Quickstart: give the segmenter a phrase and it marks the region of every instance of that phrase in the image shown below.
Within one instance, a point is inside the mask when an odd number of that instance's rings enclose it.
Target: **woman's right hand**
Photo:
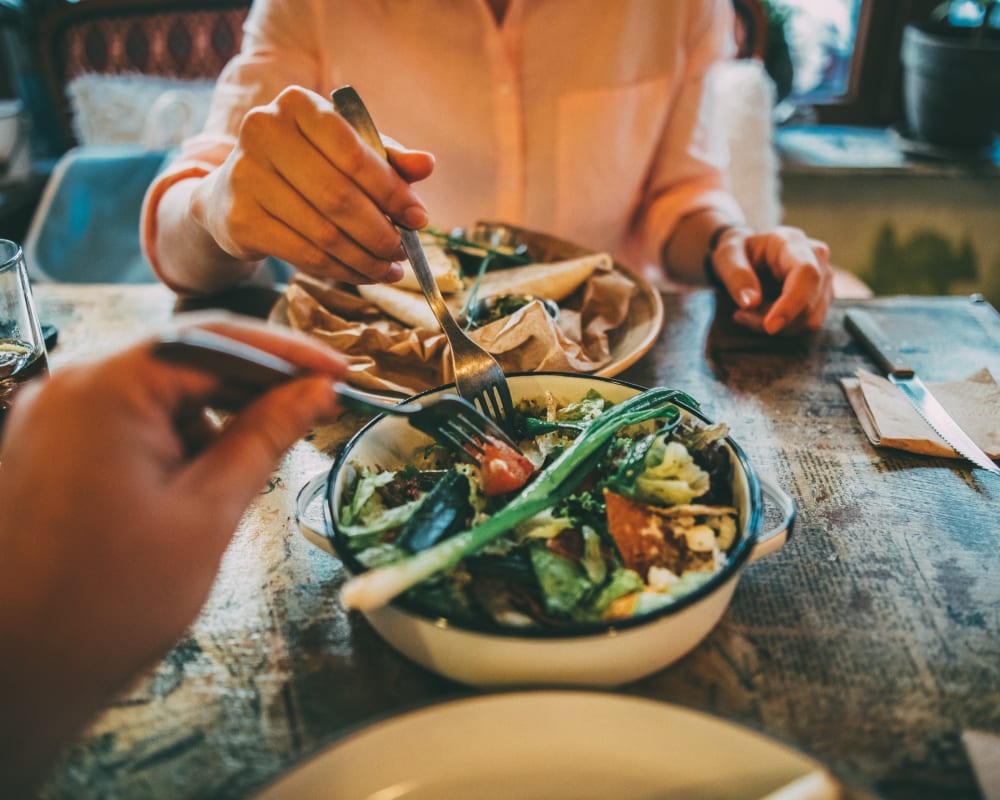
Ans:
[[[235,147],[224,163],[203,179],[191,195],[190,210],[193,219],[233,258],[250,263],[272,255],[311,275],[359,284],[398,280],[403,273],[397,262],[405,258],[394,222],[415,230],[428,224],[428,213],[409,183],[426,178],[434,168],[433,156],[426,152],[408,150],[386,140],[391,164],[366,145],[328,100],[309,90],[292,86],[267,105],[251,109],[242,122]]]

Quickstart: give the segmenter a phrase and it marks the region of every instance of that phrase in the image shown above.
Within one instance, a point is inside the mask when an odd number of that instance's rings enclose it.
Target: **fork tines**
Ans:
[[[477,409],[476,406],[466,401],[460,401],[459,407],[454,409],[454,413],[441,426],[440,430],[450,441],[459,443],[462,448],[467,450],[471,448],[473,452],[480,455],[484,454],[484,438],[491,438],[502,442],[517,451],[519,447],[498,424]]]
[[[460,450],[467,452],[472,456],[472,451],[480,456],[485,452],[483,435],[476,428],[474,424],[460,415],[444,423],[439,430],[441,435],[456,446]],[[472,460],[476,460],[473,456]]]
[[[477,397],[477,401],[483,412],[490,422],[497,420],[504,423],[509,423],[513,413],[513,403],[507,384],[491,385],[487,390]],[[493,426],[497,428],[497,436],[513,446],[512,442],[498,426]]]
[[[515,450],[519,450],[517,443],[492,419],[485,415],[481,415],[477,413],[473,419],[460,414],[460,418],[469,425],[474,428],[482,431],[491,438],[501,441],[510,447]],[[509,414],[503,418],[507,422],[510,418]]]

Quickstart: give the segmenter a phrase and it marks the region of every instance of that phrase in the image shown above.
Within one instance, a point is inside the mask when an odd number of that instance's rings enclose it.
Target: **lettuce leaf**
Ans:
[[[531,561],[545,600],[546,607],[550,612],[561,613],[570,613],[587,593],[594,586],[576,563],[551,551],[546,546],[533,546],[531,550]]]
[[[644,502],[660,505],[686,504],[707,492],[710,487],[710,476],[697,465],[685,446],[677,441],[665,441],[663,437],[657,437],[647,453],[644,468],[635,480],[635,497]]]

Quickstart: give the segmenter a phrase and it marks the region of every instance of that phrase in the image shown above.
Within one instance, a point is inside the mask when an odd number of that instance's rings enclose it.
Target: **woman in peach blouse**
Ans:
[[[150,188],[144,208],[143,239],[147,255],[163,281],[181,294],[215,291],[246,279],[271,255],[313,275],[357,283],[397,280],[404,255],[393,222],[412,228],[467,226],[480,219],[498,220],[547,232],[603,251],[636,269],[692,284],[718,278],[736,303],[736,321],[767,333],[792,333],[821,326],[833,292],[828,247],[792,227],[753,232],[726,186],[727,153],[723,133],[711,126],[711,67],[733,53],[733,12],[729,0],[694,2],[559,0],[382,0],[373,4],[316,0],[257,0],[248,16],[242,49],[220,76],[205,132],[186,142],[180,156]],[[388,142],[391,165],[380,160],[333,109],[328,93],[347,82],[358,90]],[[781,291],[765,298],[759,274],[774,278]]]

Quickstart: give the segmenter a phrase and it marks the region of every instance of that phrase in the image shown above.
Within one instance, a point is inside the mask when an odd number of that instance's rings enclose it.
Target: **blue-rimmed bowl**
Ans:
[[[744,567],[781,547],[790,532],[796,509],[788,493],[758,476],[738,443],[729,438],[724,441],[731,454],[734,503],[739,512],[739,532],[725,565],[708,581],[669,605],[624,620],[581,624],[556,630],[518,628],[465,622],[427,614],[402,596],[386,606],[363,612],[370,623],[391,646],[421,665],[451,679],[478,686],[525,685],[612,686],[635,680],[664,668],[690,651],[710,632],[725,611]],[[340,533],[341,498],[359,469],[392,469],[406,465],[417,450],[431,442],[399,416],[380,416],[371,421],[348,442],[329,471],[308,484],[299,496],[300,526],[307,506],[323,494],[324,532],[304,526],[306,537],[338,557],[352,575],[365,571]],[[541,398],[549,390],[561,405],[576,401],[593,389],[612,402],[620,402],[644,389],[615,379],[565,373],[529,373],[508,377],[513,400]],[[780,510],[781,523],[764,530],[764,496]],[[423,400],[454,389],[448,385],[416,396]],[[709,422],[698,410],[682,407],[685,414]]]

